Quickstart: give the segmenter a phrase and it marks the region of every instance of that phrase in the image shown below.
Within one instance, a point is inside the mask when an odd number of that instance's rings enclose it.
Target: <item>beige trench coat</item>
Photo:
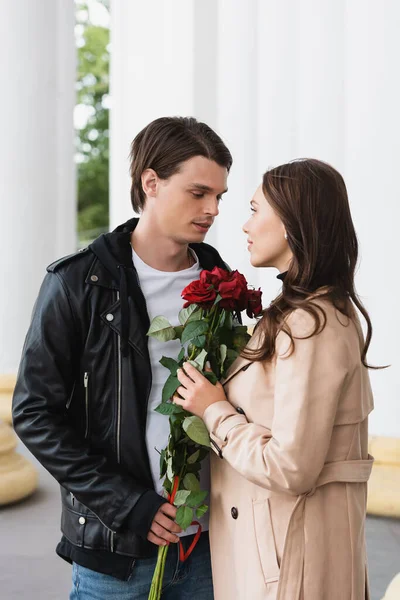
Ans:
[[[211,405],[204,414],[204,421],[210,433],[213,448],[210,523],[210,534],[215,600],[364,600],[369,597],[366,571],[365,524],[367,484],[373,461],[367,450],[368,435],[367,418],[374,406],[368,374],[360,359],[361,330],[357,320],[352,321],[337,312],[329,302],[319,300],[328,315],[324,331],[308,339],[295,340],[295,352],[288,357],[289,339],[283,332],[278,335],[276,359],[271,362],[253,362],[240,358],[234,363],[223,382],[228,400]],[[305,311],[297,310],[288,319],[294,336],[303,337],[313,329],[313,320]],[[258,343],[255,335],[249,345]]]

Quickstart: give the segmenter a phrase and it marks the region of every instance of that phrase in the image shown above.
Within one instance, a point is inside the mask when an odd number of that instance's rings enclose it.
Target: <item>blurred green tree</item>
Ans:
[[[87,2],[76,1],[77,82],[77,100],[76,113],[78,117],[76,127],[76,153],[78,188],[78,237],[81,244],[92,239],[102,232],[108,230],[109,219],[109,112],[107,103],[109,95],[109,27],[92,22],[91,16],[94,4],[100,5],[109,12],[109,0],[92,0]]]

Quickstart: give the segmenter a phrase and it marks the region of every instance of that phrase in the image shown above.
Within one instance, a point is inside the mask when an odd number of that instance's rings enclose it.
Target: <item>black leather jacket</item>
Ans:
[[[145,302],[132,261],[130,234],[139,220],[132,219],[111,233],[100,236],[88,248],[56,262],[49,266],[38,297],[24,347],[13,400],[13,419],[16,432],[28,448],[61,485],[62,517],[61,525],[65,543],[86,551],[97,551],[132,557],[146,557],[154,554],[155,548],[146,538],[156,511],[165,500],[154,491],[145,437],[147,406],[152,380],[146,333],[150,324]],[[203,268],[226,267],[217,251],[207,244],[192,244]]]

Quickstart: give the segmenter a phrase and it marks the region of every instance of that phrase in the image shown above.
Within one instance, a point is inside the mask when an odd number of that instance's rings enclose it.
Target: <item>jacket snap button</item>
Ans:
[[[80,517],[79,520],[79,524],[83,525],[84,523],[85,525],[86,519],[84,517]]]
[[[232,507],[231,511],[231,515],[233,519],[237,519],[238,517],[238,509],[236,507]]]
[[[241,407],[237,407],[236,410],[239,414],[245,415],[245,414],[242,408]]]
[[[90,279],[92,280],[90,281],[97,282],[98,280],[98,276],[94,275],[92,275]]]
[[[114,319],[114,315],[109,313],[109,314],[106,315],[107,322],[108,321],[112,321]]]

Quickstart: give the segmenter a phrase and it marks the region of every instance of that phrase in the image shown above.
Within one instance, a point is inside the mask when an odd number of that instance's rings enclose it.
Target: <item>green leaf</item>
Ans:
[[[221,375],[225,377],[226,374],[229,369],[235,361],[239,354],[236,350],[231,350],[233,349],[228,348],[227,353],[227,357],[225,361],[223,371]]]
[[[212,372],[204,372],[203,374],[214,386],[218,381],[218,379],[216,375]]]
[[[204,320],[196,320],[198,321],[189,322],[185,327],[181,339],[181,343],[184,344],[192,339],[201,335],[207,332],[208,328],[208,323]]]
[[[180,506],[177,511],[176,518],[175,520],[182,529],[185,530],[190,526],[193,520],[193,510],[190,508],[186,506]]]
[[[188,464],[192,464],[196,462],[200,454],[200,449],[193,453],[193,454],[188,457],[187,462]]]
[[[162,402],[161,404],[156,407],[155,412],[157,412],[160,414],[164,415],[169,416],[173,414],[183,413],[183,409],[179,406],[171,403],[169,402]]]
[[[206,339],[207,339],[205,335],[201,335],[192,339],[191,342],[193,345],[194,346],[198,348],[204,348],[204,347],[206,343]]]
[[[165,317],[161,316],[156,316],[152,321],[149,329],[147,333],[148,336],[152,337],[165,342],[170,341],[176,339],[176,333],[174,328]]]
[[[227,312],[227,313],[224,326],[228,329],[232,329],[233,325],[233,317],[231,312]]]
[[[181,340],[181,337],[184,329],[183,326],[177,326],[174,328],[175,334],[177,339]]]
[[[186,466],[186,472],[188,473],[195,474],[199,474],[201,467],[201,462],[196,462],[191,464],[187,463]]]
[[[167,463],[166,465],[165,454],[165,450],[164,448],[161,452],[160,457],[160,478],[164,477],[166,473]]]
[[[193,313],[198,312],[200,313],[199,307],[195,304],[190,304],[187,308],[183,308],[179,313],[178,317],[181,324],[183,326],[186,324]]]
[[[163,388],[162,393],[162,401],[165,402],[171,399],[174,394],[179,386],[180,386],[180,383],[176,376],[170,375],[166,381]]]
[[[204,446],[208,447],[210,446],[209,435],[208,431],[203,421],[199,417],[195,416],[186,417],[182,425],[184,430],[190,438],[197,443]]]
[[[246,335],[248,334],[248,330],[247,326],[238,325],[233,328],[234,334]]]
[[[219,302],[222,298],[220,294],[218,294],[214,302],[214,306],[219,303]]]
[[[227,355],[227,347],[225,344],[221,344],[220,347],[221,365],[221,367],[222,369]]]
[[[185,356],[185,348],[182,348],[179,354],[177,360],[179,364],[183,359]]]
[[[197,518],[201,518],[208,510],[208,506],[206,505],[202,505],[198,507],[195,512]]]
[[[191,314],[186,324],[193,321],[200,320],[202,319],[203,310],[202,308],[198,308],[198,310],[197,310]]]
[[[183,484],[185,488],[191,492],[195,492],[200,491],[200,486],[199,479],[193,473],[189,473],[184,477]]]
[[[189,496],[186,498],[186,502],[187,506],[194,507],[195,507],[199,505],[204,501],[208,494],[208,491],[200,491],[196,492],[191,492]]]
[[[172,457],[169,457],[167,461],[167,476],[171,483],[173,482],[174,476],[172,465]]]
[[[170,370],[171,374],[174,376],[176,376],[177,369],[179,368],[179,364],[176,360],[169,357],[167,357],[163,356],[159,361],[161,365]]]
[[[207,355],[207,351],[206,351],[203,349],[198,356],[194,359],[198,366],[200,370],[203,370],[205,361],[206,361]]]
[[[176,494],[174,502],[175,507],[176,506],[180,506],[186,503],[187,498],[191,495],[191,492],[187,490],[179,490]]]

